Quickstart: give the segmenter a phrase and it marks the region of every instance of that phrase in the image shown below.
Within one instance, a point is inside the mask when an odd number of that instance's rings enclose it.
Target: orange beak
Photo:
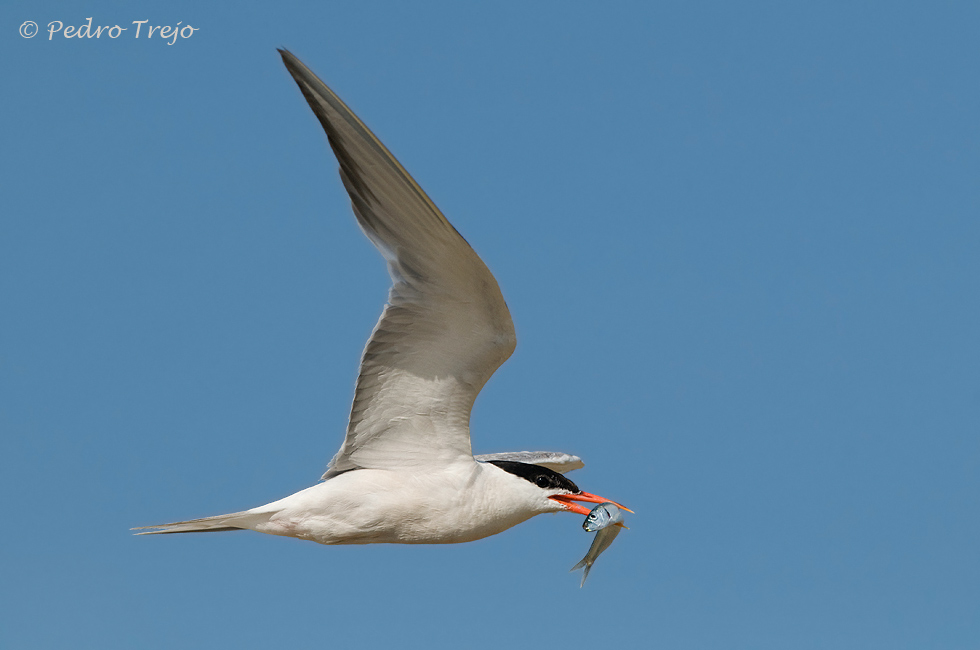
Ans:
[[[577,494],[557,495],[548,497],[564,506],[569,511],[579,514],[588,515],[592,510],[580,505],[575,502],[604,503],[609,502],[626,511],[632,513],[633,511],[626,507],[612,500],[585,492],[581,492]]]

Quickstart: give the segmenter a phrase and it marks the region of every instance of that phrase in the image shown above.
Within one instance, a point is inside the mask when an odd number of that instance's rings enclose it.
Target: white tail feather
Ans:
[[[132,528],[131,530],[142,530],[136,535],[162,534],[196,532],[217,532],[233,530],[250,530],[258,523],[267,521],[272,513],[256,513],[248,511],[233,513],[165,524]]]

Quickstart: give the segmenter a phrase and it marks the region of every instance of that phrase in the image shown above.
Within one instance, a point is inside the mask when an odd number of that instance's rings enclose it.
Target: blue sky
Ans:
[[[3,109],[0,229],[0,497],[5,515],[0,586],[0,645],[6,648],[339,647],[576,647],[727,648],[974,648],[980,641],[980,218],[980,60],[974,3],[423,3],[175,3],[139,6],[124,2],[27,3],[14,0],[0,7]],[[546,448],[579,454],[588,465],[570,476],[582,487],[632,506],[629,529],[597,563],[584,590],[568,571],[589,549],[579,516],[541,516],[498,536],[467,545],[331,547],[250,533],[135,538],[129,527],[234,511],[271,501],[315,482],[342,439],[360,351],[380,311],[388,284],[383,262],[356,227],[324,136],[274,49],[287,46],[336,90],[389,147],[494,271],[515,318],[519,348],[481,394],[472,419],[475,452]],[[47,23],[81,24],[130,26],[118,39],[47,39]],[[200,28],[175,44],[132,36],[136,20]],[[17,33],[28,19],[41,25],[34,39]]]

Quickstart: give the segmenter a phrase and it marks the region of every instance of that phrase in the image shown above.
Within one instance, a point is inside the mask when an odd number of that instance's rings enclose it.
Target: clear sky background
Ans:
[[[0,15],[3,102],[0,215],[0,643],[3,648],[437,647],[830,648],[976,648],[980,643],[980,35],[977,3],[719,2],[165,3],[4,3]],[[128,528],[246,509],[314,484],[342,440],[360,353],[382,307],[389,283],[380,257],[357,229],[323,133],[274,49],[288,47],[336,90],[389,147],[494,271],[515,319],[519,347],[478,399],[472,423],[475,452],[539,449],[578,453],[588,466],[570,475],[581,487],[631,505],[630,527],[598,561],[584,589],[570,569],[590,547],[580,516],[541,516],[495,537],[464,545],[331,547],[251,533],[133,538]],[[94,24],[128,27],[119,39],[47,39],[47,22],[81,25],[91,15]],[[174,44],[134,36],[135,21],[200,28]],[[27,19],[41,26],[32,40],[17,33]]]

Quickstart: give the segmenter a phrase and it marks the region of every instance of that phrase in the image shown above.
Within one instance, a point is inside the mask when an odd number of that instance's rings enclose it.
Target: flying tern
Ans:
[[[468,425],[473,402],[490,376],[514,352],[516,340],[512,320],[496,281],[484,263],[396,159],[340,98],[291,53],[280,49],[282,59],[323,128],[340,165],[340,174],[359,226],[384,257],[393,282],[385,308],[363,352],[346,437],[318,484],[271,503],[240,512],[136,529],[148,534],[249,530],[331,544],[401,543],[461,543],[497,534],[538,514],[566,511],[586,515],[591,511],[580,503],[603,503],[611,500],[582,491],[563,474],[584,465],[577,456],[552,452],[515,452],[473,456]]]

